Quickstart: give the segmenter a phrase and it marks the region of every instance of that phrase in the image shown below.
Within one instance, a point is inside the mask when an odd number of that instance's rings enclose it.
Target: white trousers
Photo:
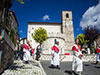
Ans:
[[[55,66],[60,65],[59,58],[59,53],[54,53],[54,56],[52,57],[51,64]]]
[[[73,56],[73,60],[72,67],[72,71],[82,72],[83,70],[83,65],[82,61],[79,57],[75,56]]]
[[[97,56],[96,60],[99,62],[100,62],[100,53],[98,53]]]
[[[23,51],[25,52],[23,58],[24,61],[26,61],[30,60],[30,51],[25,49]]]

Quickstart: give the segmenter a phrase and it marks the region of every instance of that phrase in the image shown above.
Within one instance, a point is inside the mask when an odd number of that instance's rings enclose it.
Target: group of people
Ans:
[[[28,64],[32,54],[34,60],[34,55],[36,54],[36,56],[35,60],[37,60],[38,61],[40,57],[40,54],[42,49],[41,44],[38,45],[36,49],[36,50],[32,48],[29,42],[28,40],[26,44],[25,43],[23,47],[23,51],[24,55],[23,53],[23,59],[26,64]]]
[[[72,74],[74,74],[75,71],[78,72],[79,75],[82,75],[83,67],[82,58],[83,56],[80,45],[79,44],[78,45],[79,41],[77,37],[75,40],[75,43],[72,48],[73,54],[72,70]],[[60,55],[59,57],[60,52],[59,45],[59,41],[56,41],[54,45],[51,49],[52,53],[51,65],[50,68],[55,68],[60,69]],[[28,42],[24,45],[23,50],[24,54],[23,59],[25,62],[25,63],[29,63],[28,62],[30,58],[30,50],[33,50],[32,53],[33,56],[34,54],[34,49],[31,48],[29,41],[26,41]],[[40,57],[41,49],[42,51],[41,44],[39,44],[36,49],[36,54],[35,52],[36,56],[36,60],[38,61]],[[99,47],[97,49],[97,58],[96,65],[99,61],[100,63],[100,44]]]
[[[75,40],[75,43],[72,48],[73,54],[72,70],[72,75],[74,72],[75,71],[79,73],[79,75],[81,75],[83,70],[83,65],[82,60],[83,54],[82,54],[80,45],[79,44],[78,45],[79,41],[77,37]],[[36,58],[35,59],[38,61],[40,57],[40,54],[42,50],[42,49],[41,45],[43,44],[39,44],[36,49],[36,52],[35,49],[32,48],[28,40],[26,44],[25,43],[23,47],[21,47],[22,57],[24,61],[26,64],[29,63],[30,57],[32,52],[33,59],[34,58],[34,54],[36,54]],[[55,41],[55,43],[53,47],[51,48],[52,54],[51,64],[50,68],[55,68],[60,69],[60,58],[59,53],[60,55],[59,51],[60,53],[59,45],[59,41]],[[100,44],[99,47],[98,47],[96,52],[97,52],[96,64],[98,64],[99,61],[100,63]],[[0,36],[0,40],[4,39],[4,37],[2,36]]]
[[[72,67],[72,71],[76,71],[81,75],[81,74],[83,70],[82,57],[83,55],[81,51],[81,47],[78,45],[79,41],[76,37],[75,42],[75,43],[73,47],[72,46],[73,56],[73,60]],[[59,43],[57,40],[55,44],[52,48],[52,57],[51,64],[50,68],[55,68],[60,69],[60,63],[59,50]]]
[[[77,75],[82,75],[83,69],[83,65],[82,58],[83,56],[80,45],[77,43],[79,43],[79,39],[77,37],[75,40],[75,43],[72,48],[73,53],[73,57],[72,68],[72,75],[74,75],[75,71],[79,74]],[[52,55],[51,64],[50,68],[55,68],[60,69],[60,63],[59,50],[59,43],[57,40],[55,44],[52,48]],[[99,61],[100,63],[100,44],[99,47],[97,49],[97,54],[96,65]]]

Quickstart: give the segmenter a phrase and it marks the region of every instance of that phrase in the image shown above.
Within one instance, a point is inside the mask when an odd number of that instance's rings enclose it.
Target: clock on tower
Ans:
[[[68,31],[69,29],[71,33],[73,31],[73,26],[72,15],[72,11],[63,11],[62,14],[62,29],[63,31],[61,32],[65,32],[64,33]],[[71,30],[72,28],[72,31]]]
[[[71,21],[66,21],[66,26],[69,27],[71,23],[69,22]]]

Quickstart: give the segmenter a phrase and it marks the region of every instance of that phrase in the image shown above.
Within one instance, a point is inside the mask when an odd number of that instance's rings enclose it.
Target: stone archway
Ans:
[[[51,49],[54,44],[55,38],[58,42],[59,40],[59,46],[61,55],[62,54],[64,54],[64,49],[65,43],[65,39],[61,37],[48,37],[48,38],[42,45],[43,48],[42,53],[45,54],[51,54]]]

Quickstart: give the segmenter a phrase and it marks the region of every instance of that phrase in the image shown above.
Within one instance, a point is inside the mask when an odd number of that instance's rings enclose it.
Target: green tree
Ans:
[[[34,35],[33,34],[33,39],[37,42],[42,44],[46,39],[47,41],[47,32],[44,28],[40,27],[41,28],[36,29]]]
[[[14,29],[11,29],[9,36],[11,39],[14,45],[16,45],[16,41],[17,42],[15,35],[14,37],[15,33]]]
[[[16,0],[22,4],[24,4],[24,1],[22,0]]]
[[[80,44],[82,48],[83,46],[83,45],[87,43],[86,36],[84,34],[80,34],[76,37],[79,39],[79,46]]]
[[[87,27],[84,29],[85,35],[87,40],[89,40],[88,43],[88,47],[91,48],[91,44],[97,39],[99,35],[99,31],[97,27],[91,26],[93,27]]]
[[[29,1],[31,0],[16,0],[22,4],[24,4],[24,2]]]

